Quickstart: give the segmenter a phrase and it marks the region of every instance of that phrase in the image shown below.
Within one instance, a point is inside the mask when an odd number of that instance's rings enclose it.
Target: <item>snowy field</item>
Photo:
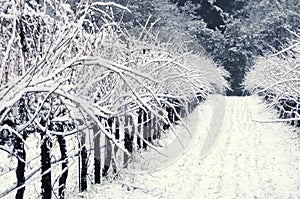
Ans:
[[[122,172],[118,180],[113,183],[107,183],[103,185],[91,187],[89,192],[78,194],[68,192],[68,198],[264,198],[286,198],[293,199],[300,198],[300,160],[298,130],[283,123],[260,123],[252,120],[265,120],[276,118],[276,112],[266,109],[264,104],[255,96],[247,97],[225,97],[214,95],[206,102],[198,107],[185,121],[186,125],[190,130],[191,136],[183,125],[175,126],[175,131],[182,143],[180,143],[173,132],[158,144],[167,145],[160,151],[169,157],[159,155],[154,151],[147,151],[140,157],[135,159],[135,163],[130,165],[130,169]]]

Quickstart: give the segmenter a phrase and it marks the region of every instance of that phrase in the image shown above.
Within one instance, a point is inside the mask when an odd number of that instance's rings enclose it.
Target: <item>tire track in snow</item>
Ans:
[[[299,185],[299,148],[295,146],[296,140],[291,140],[292,135],[292,131],[289,126],[282,124],[260,124],[252,121],[253,116],[261,115],[263,117],[268,117],[267,114],[258,113],[263,107],[258,104],[258,100],[253,97],[239,98],[227,98],[225,118],[222,132],[220,135],[220,140],[209,156],[204,160],[199,170],[207,174],[207,179],[203,178],[201,182],[195,187],[199,187],[199,191],[194,194],[194,198],[200,197],[209,198],[299,198]],[[210,191],[215,187],[211,186],[217,182],[223,183],[222,190]],[[208,180],[210,187],[205,189],[201,188],[206,186]],[[211,167],[215,168],[215,171],[211,172]],[[286,163],[291,161],[293,165]],[[276,153],[277,157],[273,157]]]
[[[225,97],[220,95],[216,95],[211,99],[213,102],[212,106],[213,110],[212,119],[210,125],[210,127],[200,153],[201,158],[205,158],[211,150],[216,143],[218,137],[223,125],[223,122],[225,114]]]

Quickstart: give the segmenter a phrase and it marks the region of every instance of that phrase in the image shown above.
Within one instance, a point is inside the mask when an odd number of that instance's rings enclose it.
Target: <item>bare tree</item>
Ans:
[[[10,140],[17,139],[20,152],[16,156],[20,162],[17,169],[18,177],[18,185],[13,185],[0,195],[2,197],[16,190],[22,199],[25,185],[41,168],[42,198],[51,198],[56,192],[55,167],[60,164],[58,192],[60,198],[64,199],[72,154],[82,160],[78,163],[81,191],[87,190],[89,181],[88,174],[90,155],[94,150],[94,183],[101,183],[101,166],[104,176],[108,175],[112,165],[115,174],[118,162],[115,157],[118,149],[125,154],[126,166],[133,151],[133,137],[137,137],[137,145],[157,149],[152,143],[155,134],[154,125],[162,129],[163,124],[170,125],[175,120],[181,120],[180,111],[189,109],[184,105],[193,101],[197,97],[204,98],[211,93],[222,92],[228,87],[226,80],[227,72],[213,63],[209,58],[188,52],[185,43],[161,42],[152,30],[154,24],[146,24],[141,30],[139,36],[132,36],[113,20],[113,9],[120,9],[129,12],[127,8],[111,2],[98,2],[80,1],[75,11],[69,4],[61,4],[57,0],[42,4],[25,1],[18,3],[9,1],[2,5],[6,11],[0,14],[1,29],[0,68],[0,134],[5,130],[7,136],[0,138],[2,145],[8,144]],[[24,168],[31,160],[26,160],[26,136],[38,139],[41,152],[40,156],[41,164],[35,167],[28,176],[24,176]],[[25,102],[27,118],[9,125],[5,124],[23,98]],[[101,160],[101,147],[107,148],[105,161]],[[56,149],[59,149],[59,160],[52,160]],[[33,133],[25,133],[31,126],[39,138],[34,137]],[[68,143],[72,146],[71,151],[66,151]],[[102,21],[91,20],[96,16]],[[112,118],[117,118],[114,127]],[[76,145],[68,140],[77,140]],[[142,110],[142,121],[138,113]],[[104,139],[106,144],[100,145]],[[122,122],[119,118],[125,118]],[[69,125],[73,127],[64,128]]]
[[[249,71],[247,75],[244,83],[247,90],[253,93],[256,93],[264,97],[264,99],[268,101],[270,105],[276,107],[279,111],[281,119],[275,121],[286,121],[291,124],[299,126],[300,116],[300,91],[299,86],[300,78],[300,67],[299,63],[300,57],[300,39],[291,43],[289,47],[283,50],[264,57],[259,58],[253,68]],[[300,38],[295,32],[290,32],[299,38]]]

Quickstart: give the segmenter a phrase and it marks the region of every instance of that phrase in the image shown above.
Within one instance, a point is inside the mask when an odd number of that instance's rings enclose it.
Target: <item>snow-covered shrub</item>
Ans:
[[[16,192],[18,198],[22,198],[29,184],[41,178],[42,189],[41,195],[46,198],[51,198],[52,192],[57,192],[63,199],[68,173],[77,180],[70,168],[75,157],[80,156],[81,178],[81,191],[87,189],[87,177],[93,153],[95,163],[104,153],[105,164],[100,166],[106,168],[103,176],[106,176],[111,162],[115,168],[116,150],[121,149],[128,157],[132,151],[132,136],[138,137],[154,148],[147,137],[133,135],[128,129],[134,131],[132,126],[137,125],[140,111],[144,111],[143,127],[149,129],[150,121],[157,121],[162,125],[170,122],[166,108],[170,108],[176,116],[178,102],[185,109],[184,104],[193,100],[197,97],[205,98],[210,93],[223,92],[228,86],[224,78],[227,74],[222,68],[218,68],[210,59],[184,51],[183,44],[178,43],[179,48],[170,43],[161,43],[151,31],[151,27],[145,26],[138,37],[130,35],[113,20],[113,9],[120,9],[129,12],[127,8],[111,2],[98,2],[80,1],[76,9],[67,4],[61,4],[57,1],[49,1],[44,4],[39,4],[34,1],[19,3],[2,0],[3,10],[0,15],[1,26],[0,69],[0,149],[17,158],[17,182],[9,188],[1,188],[0,197]],[[100,168],[94,165],[95,179],[101,175]],[[41,176],[35,176],[39,170],[43,171]],[[76,184],[75,180],[69,185],[74,188]],[[104,138],[99,144],[100,135]],[[33,195],[35,184],[31,190]],[[42,163],[36,160],[40,158]],[[56,168],[61,165],[61,169]]]
[[[273,54],[263,57],[258,58],[255,64],[249,71],[246,76],[244,83],[245,87],[249,92],[261,95],[273,105],[279,109],[280,113],[280,117],[286,119],[299,126],[300,110],[300,40],[298,39],[287,48],[277,53]],[[296,118],[296,122],[292,120]]]

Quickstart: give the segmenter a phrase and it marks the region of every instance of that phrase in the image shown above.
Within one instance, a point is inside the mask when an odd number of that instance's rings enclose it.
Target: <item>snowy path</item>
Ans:
[[[258,123],[251,120],[256,118],[266,119],[276,117],[269,110],[265,110],[264,107],[256,97],[229,97],[223,98],[215,96],[199,107],[189,120],[191,124],[198,120],[197,127],[193,140],[183,155],[170,165],[151,173],[127,173],[120,184],[108,184],[93,188],[93,190],[85,195],[88,198],[134,198],[281,198],[300,198],[300,164],[299,141],[296,137],[296,132],[293,128],[281,123]],[[121,186],[122,183],[130,186]]]

